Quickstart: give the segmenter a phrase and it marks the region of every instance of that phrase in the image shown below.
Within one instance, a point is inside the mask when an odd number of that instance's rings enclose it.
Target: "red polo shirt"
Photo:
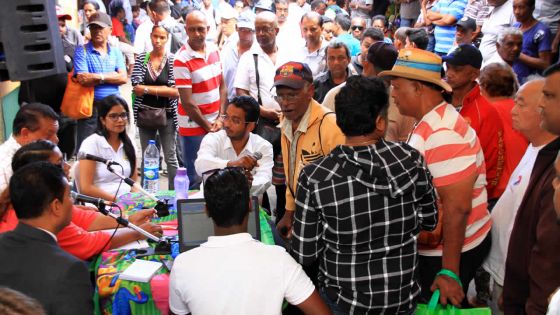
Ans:
[[[512,173],[519,163],[525,152],[529,143],[527,139],[519,132],[513,129],[512,122],[511,111],[514,105],[514,101],[511,97],[507,99],[499,100],[492,103],[492,104],[497,110],[502,120],[504,129],[505,157],[505,162],[503,174],[498,185],[499,187],[506,186]]]
[[[509,174],[504,175],[505,159],[504,126],[500,115],[495,107],[484,97],[480,93],[480,88],[478,84],[464,97],[460,113],[475,131],[479,139],[484,155],[486,167],[486,172],[488,199],[496,199],[500,197],[506,186]],[[505,181],[501,180],[502,176],[506,176]]]

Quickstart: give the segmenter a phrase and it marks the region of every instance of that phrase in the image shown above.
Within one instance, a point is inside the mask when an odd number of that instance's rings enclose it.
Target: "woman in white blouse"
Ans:
[[[118,95],[111,95],[104,98],[97,107],[98,115],[98,124],[97,131],[83,141],[79,151],[117,162],[120,165],[113,165],[112,168],[119,173],[136,181],[138,177],[136,170],[136,155],[134,146],[126,131],[130,115],[126,101]],[[130,187],[125,183],[121,183],[121,179],[109,171],[105,164],[89,160],[80,160],[78,168],[79,172],[77,177],[80,193],[108,200],[114,200],[120,195],[130,192]]]

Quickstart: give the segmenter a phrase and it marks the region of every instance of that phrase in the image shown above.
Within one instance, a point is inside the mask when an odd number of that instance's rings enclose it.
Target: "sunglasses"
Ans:
[[[360,31],[364,29],[364,27],[362,26],[355,25],[350,27],[352,28],[350,29],[355,30],[360,30]]]

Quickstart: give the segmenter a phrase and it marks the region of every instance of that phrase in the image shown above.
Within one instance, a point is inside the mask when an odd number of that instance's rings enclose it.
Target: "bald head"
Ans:
[[[205,25],[207,25],[207,21],[206,16],[205,14],[198,10],[195,10],[188,14],[186,18],[186,25],[187,27],[192,24],[198,24],[202,23]]]
[[[525,99],[535,103],[535,107],[539,101],[542,95],[542,91],[545,81],[544,79],[540,78],[539,79],[535,79],[528,82],[521,86],[518,91],[516,97],[522,97]]]
[[[535,79],[537,80],[532,80],[520,87],[515,97],[515,104],[511,112],[513,128],[521,133],[534,145],[540,146],[539,140],[548,133],[540,127],[542,119],[538,106],[541,97],[544,84],[544,79]]]
[[[276,28],[278,27],[278,21],[277,16],[273,13],[269,11],[265,11],[258,13],[256,16],[255,23],[259,22],[270,23]]]

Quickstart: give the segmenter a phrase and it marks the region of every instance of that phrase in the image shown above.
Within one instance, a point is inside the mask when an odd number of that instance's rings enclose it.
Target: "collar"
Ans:
[[[198,52],[194,51],[189,44],[187,40],[184,45],[186,53],[192,58],[198,58],[206,60],[209,55],[215,50],[217,50],[214,44],[207,41],[205,41],[205,49],[204,47],[205,54],[203,55]]]
[[[92,43],[91,41],[86,44],[86,48],[89,52],[99,54],[97,55],[101,55],[99,51],[94,48]],[[108,56],[111,52],[111,46],[109,44],[109,38],[107,41],[107,54]]]
[[[249,135],[248,141],[241,151],[240,154],[246,151],[250,153],[253,153],[253,141],[255,136],[256,135],[251,132]],[[224,133],[222,134],[226,139],[224,145],[224,149],[230,149],[234,151],[235,153],[231,140],[227,135],[223,129],[219,132]]]
[[[239,233],[223,236],[209,236],[207,242],[201,245],[201,247],[209,247],[216,248],[233,246],[245,243],[255,242],[250,233]]]
[[[467,94],[464,98],[462,103],[462,107],[465,107],[473,103],[477,98],[481,96],[480,92],[480,88],[478,84],[478,82]]]
[[[22,147],[22,145],[18,143],[13,134],[12,132],[12,134],[9,138],[4,144],[11,147],[15,148],[17,150]]]
[[[57,238],[55,234],[50,231],[47,230],[42,228],[36,227],[37,229],[41,230],[49,235],[56,241],[57,241]]]
[[[55,235],[50,231],[21,222],[19,222],[14,231],[14,233],[22,234],[28,237],[55,244],[57,243],[57,239]]]
[[[107,139],[103,136],[98,134],[98,136],[102,139],[101,143],[100,143],[103,148],[107,149],[111,149],[112,152],[114,150],[112,146],[109,144]],[[117,150],[117,153],[122,147],[123,149],[123,143],[122,140]]]

